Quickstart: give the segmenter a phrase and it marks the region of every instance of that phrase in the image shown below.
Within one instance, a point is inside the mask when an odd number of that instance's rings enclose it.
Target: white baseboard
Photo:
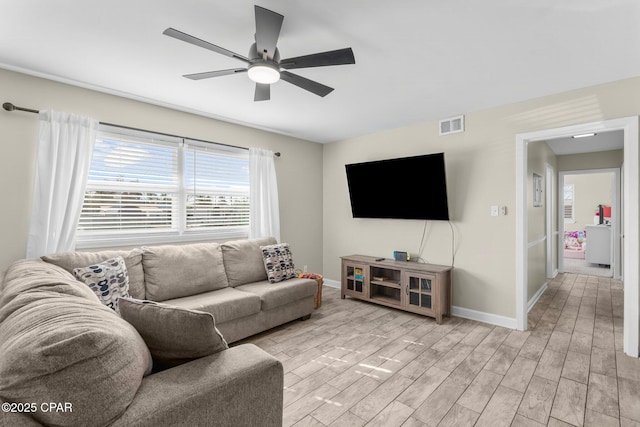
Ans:
[[[328,287],[340,289],[341,287],[341,282],[336,280],[328,279],[325,278],[323,281],[323,285]]]
[[[455,306],[451,306],[452,315],[459,317],[465,318],[512,329],[516,329],[516,319],[473,310]],[[341,285],[340,281],[328,279],[324,279],[323,285],[328,287],[340,289]]]
[[[528,310],[526,311],[530,311],[531,309],[535,304],[547,288],[549,283],[545,282],[528,302]]]
[[[504,327],[511,329],[516,329],[517,325],[516,319],[507,317],[460,307],[451,306],[452,315],[468,319]]]

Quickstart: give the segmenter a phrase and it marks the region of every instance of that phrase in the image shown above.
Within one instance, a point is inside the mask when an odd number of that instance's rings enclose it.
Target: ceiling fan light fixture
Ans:
[[[259,62],[251,65],[248,70],[248,75],[251,80],[257,83],[266,84],[271,84],[277,82],[280,78],[280,73],[277,67],[269,63],[265,62]]]
[[[289,69],[295,69],[338,65],[355,64],[355,59],[351,47],[341,49],[288,58],[281,61],[277,44],[284,17],[277,13],[254,4],[255,18],[255,42],[250,46],[248,56],[244,56],[183,32],[170,27],[165,30],[163,34],[176,39],[246,63],[248,67],[187,74],[182,76],[192,80],[199,80],[247,72],[248,76],[255,83],[254,101],[265,101],[270,99],[270,85],[280,80],[312,93],[322,98],[330,93],[335,89],[320,83],[290,72]]]

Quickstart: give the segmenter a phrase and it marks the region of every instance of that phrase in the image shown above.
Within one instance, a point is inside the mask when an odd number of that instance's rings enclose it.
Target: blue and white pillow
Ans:
[[[129,282],[127,269],[122,255],[99,263],[81,268],[75,268],[73,272],[76,278],[89,286],[94,292],[102,303],[119,313],[118,304],[118,298],[129,297]]]
[[[270,283],[275,283],[292,278],[296,276],[294,263],[288,243],[281,243],[272,245],[262,246],[260,247],[262,251],[264,263],[268,278]]]

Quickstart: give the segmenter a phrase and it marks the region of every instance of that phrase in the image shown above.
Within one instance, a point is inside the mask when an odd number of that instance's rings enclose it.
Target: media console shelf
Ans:
[[[452,267],[448,266],[389,260],[376,261],[375,257],[359,255],[342,256],[342,268],[341,295],[342,299],[348,296],[407,311],[432,317],[440,324],[444,315],[450,315],[452,296],[452,290],[451,277]]]

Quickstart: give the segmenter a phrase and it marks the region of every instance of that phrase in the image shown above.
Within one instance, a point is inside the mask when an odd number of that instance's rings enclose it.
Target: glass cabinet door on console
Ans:
[[[434,275],[409,272],[405,272],[405,306],[411,311],[431,315],[435,315],[434,305],[436,286],[436,278]]]
[[[368,273],[368,269],[366,266],[357,264],[343,263],[343,277],[344,277],[342,289],[342,298],[344,299],[345,295],[359,296],[368,298],[368,285],[366,284]]]

